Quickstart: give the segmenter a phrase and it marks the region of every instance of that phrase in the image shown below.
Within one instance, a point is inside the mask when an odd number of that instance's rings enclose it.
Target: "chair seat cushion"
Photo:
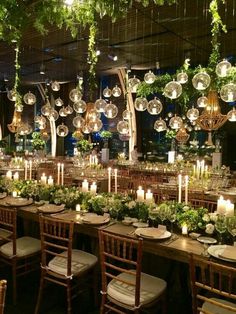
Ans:
[[[140,298],[140,304],[143,305],[150,303],[160,296],[165,289],[167,285],[165,281],[157,277],[152,276],[141,272]],[[135,286],[129,285],[114,279],[109,282],[107,289],[108,296],[114,300],[126,305],[131,306],[131,307],[135,305]],[[135,275],[125,273],[121,273],[116,277],[133,283],[135,283]]]
[[[24,237],[18,238],[16,241],[16,253],[17,257],[25,257],[29,255],[33,254],[40,251],[41,249],[41,244],[40,240],[31,237],[25,236]],[[8,242],[0,247],[0,252],[9,257],[10,259],[13,255],[13,244],[12,242]]]
[[[211,303],[206,301],[203,305],[202,308],[203,310],[213,314],[229,314],[236,313],[236,308],[236,304],[228,301],[217,298],[210,298],[210,299],[223,304],[230,306],[235,308],[235,310],[234,312]]]
[[[12,232],[8,230],[0,228],[0,240],[1,238],[5,239],[11,236],[12,234]]]
[[[97,258],[96,256],[86,252],[79,250],[72,250],[72,259],[71,272],[73,275],[77,275],[81,272],[83,272],[93,267],[97,262]],[[67,276],[67,253],[66,251],[55,257],[49,262],[48,266],[50,270],[56,273]]]

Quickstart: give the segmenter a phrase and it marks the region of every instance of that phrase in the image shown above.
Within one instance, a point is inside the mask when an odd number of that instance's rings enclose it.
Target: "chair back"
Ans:
[[[192,301],[193,314],[197,314],[199,313],[203,314],[216,313],[225,313],[225,311],[228,313],[236,313],[236,272],[236,268],[206,260],[201,257],[190,254],[190,275],[191,279]],[[217,307],[218,311],[210,311],[208,307]],[[234,307],[225,301],[231,302],[235,304],[235,307]],[[219,302],[219,298],[220,299],[226,300],[222,302]],[[210,306],[206,306],[206,302]]]
[[[0,283],[0,314],[3,314],[4,312],[5,300],[7,285],[7,281],[5,280],[1,280]]]
[[[6,207],[0,207],[0,242],[1,244],[5,242],[12,242],[13,250],[13,256],[16,256],[16,247],[17,227],[17,213],[15,209]]]
[[[190,199],[190,203],[196,208],[199,207],[204,207],[208,209],[208,212],[213,213],[215,210],[216,212],[217,207],[217,203],[218,202],[209,200],[201,199]]]
[[[67,277],[71,276],[72,249],[73,236],[74,224],[72,221],[64,221],[41,215],[39,220],[40,222],[41,247],[42,259],[41,263],[43,268],[47,269],[48,263],[53,257],[59,256],[67,260]],[[65,253],[62,255],[60,254]]]
[[[110,280],[114,279],[122,284],[134,286],[135,290],[135,307],[139,307],[140,301],[140,284],[141,270],[142,250],[142,246],[143,242],[142,239],[131,239],[115,235],[99,229],[99,242],[101,263],[102,283],[102,294],[107,294],[107,287]],[[123,279],[116,276],[121,273],[124,273],[135,277],[135,281]]]

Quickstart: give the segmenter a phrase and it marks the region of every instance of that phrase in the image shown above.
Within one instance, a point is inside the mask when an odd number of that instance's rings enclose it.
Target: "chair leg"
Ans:
[[[162,314],[167,314],[167,299],[166,292],[164,292],[164,293],[161,300],[161,306]]]
[[[103,294],[102,297],[100,308],[100,314],[104,314],[104,309],[105,309],[104,305],[106,300],[106,295]]]
[[[71,279],[67,279],[67,314],[71,314],[72,309],[71,300]]]
[[[17,284],[16,271],[17,263],[15,257],[13,260],[12,266],[12,270],[13,286],[13,304],[16,305],[17,299]]]
[[[96,267],[93,272],[93,286],[94,302],[95,306],[97,307],[99,303],[98,300],[98,275],[96,269]]]
[[[44,283],[44,279],[45,273],[44,275],[44,270],[41,271],[40,285],[38,294],[36,306],[34,314],[38,314],[39,312],[39,310],[42,298]]]

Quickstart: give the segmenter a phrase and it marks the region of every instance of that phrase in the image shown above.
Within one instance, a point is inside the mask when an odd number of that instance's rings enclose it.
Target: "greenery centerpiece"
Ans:
[[[40,132],[33,132],[32,135],[32,146],[35,151],[43,151],[45,148],[45,140],[43,140],[42,135]]]
[[[79,140],[76,144],[77,149],[80,153],[82,156],[88,153],[92,150],[93,146],[93,144],[89,142],[89,141],[85,139],[80,139],[82,140]]]

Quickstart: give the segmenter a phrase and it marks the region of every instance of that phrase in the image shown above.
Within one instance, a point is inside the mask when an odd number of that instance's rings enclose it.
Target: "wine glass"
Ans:
[[[169,207],[167,211],[167,218],[170,222],[171,224],[171,230],[170,230],[173,235],[173,224],[176,220],[177,217],[176,213],[177,215],[177,210],[175,206],[169,206]]]
[[[227,229],[226,219],[224,215],[218,215],[216,220],[215,225],[216,230],[219,234],[219,244],[222,244],[222,237],[223,233],[225,233]]]
[[[155,209],[153,209],[149,211],[149,218],[151,221],[152,227],[156,226],[155,225],[156,218],[158,217],[158,211]]]
[[[169,206],[165,204],[162,204],[157,207],[158,217],[161,221],[162,225],[163,225],[165,219],[166,221],[167,217],[167,213]]]
[[[232,216],[234,217],[228,217],[227,220],[227,229],[229,233],[233,236],[233,241],[235,246],[236,244],[235,240],[236,234],[236,216]]]

